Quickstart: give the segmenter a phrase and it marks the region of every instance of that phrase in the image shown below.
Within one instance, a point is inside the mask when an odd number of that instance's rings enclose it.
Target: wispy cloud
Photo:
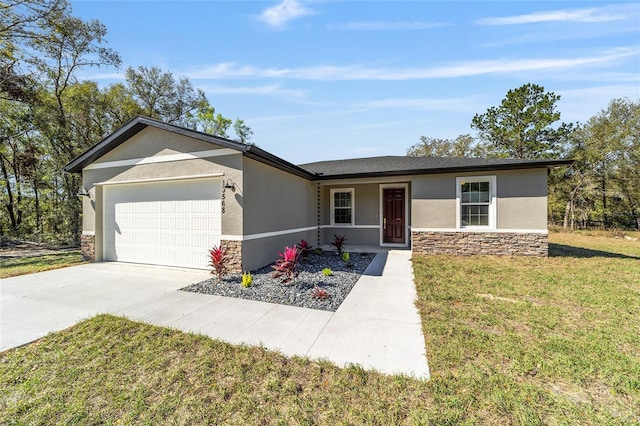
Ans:
[[[370,21],[368,22],[351,22],[345,23],[329,24],[328,28],[332,30],[355,31],[400,31],[421,30],[445,27],[447,24],[443,23],[411,22],[396,22],[374,21]]]
[[[459,62],[439,67],[411,68],[373,68],[360,65],[337,66],[325,65],[310,67],[288,68],[263,68],[247,65],[240,65],[233,63],[221,63],[198,70],[186,73],[187,77],[195,79],[269,78],[279,78],[305,80],[332,81],[352,81],[356,80],[391,81],[465,77],[483,75],[538,71],[553,71],[564,70],[592,65],[599,65],[616,62],[626,57],[635,56],[640,53],[639,48],[621,48],[598,52],[591,56],[582,56],[571,58],[500,59],[492,60]]]
[[[286,100],[302,104],[317,105],[317,103],[313,102],[308,99],[308,91],[304,90],[290,89],[284,88],[279,84],[275,84],[271,85],[251,86],[214,86],[200,85],[199,87],[207,93],[217,95],[238,95],[261,96],[269,96],[286,99]]]
[[[456,97],[452,98],[390,98],[359,102],[354,106],[369,109],[383,108],[419,110],[434,111],[454,111],[458,112],[463,111],[476,111],[483,106],[475,99],[468,97]]]
[[[606,8],[589,8],[585,9],[562,10],[539,12],[514,16],[500,17],[490,17],[477,20],[475,24],[496,26],[497,25],[512,25],[551,22],[578,22],[589,23],[614,21],[627,19],[627,15],[620,11],[616,11]]]
[[[282,28],[287,22],[313,13],[311,10],[305,7],[299,2],[295,0],[283,0],[281,3],[266,9],[258,16],[258,19],[264,22],[268,25],[275,28]]]

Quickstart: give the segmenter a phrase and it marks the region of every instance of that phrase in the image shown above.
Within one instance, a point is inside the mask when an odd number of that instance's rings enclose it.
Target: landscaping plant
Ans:
[[[345,263],[349,263],[350,258],[350,254],[349,252],[345,252],[342,254],[342,258]]]
[[[297,266],[299,258],[299,254],[297,246],[290,247],[286,246],[283,253],[279,253],[280,259],[277,260],[275,265],[271,267],[276,270],[272,274],[273,278],[282,278],[282,283],[286,283],[290,281],[294,281],[298,275]]]
[[[253,278],[250,272],[244,272],[242,276],[242,281],[241,285],[245,288],[247,288],[251,286],[252,284]]]
[[[313,249],[313,247],[309,242],[304,239],[303,238],[297,246],[300,255],[303,259],[307,259],[311,253]]]
[[[331,297],[330,293],[325,289],[317,286],[314,286],[312,290],[312,297],[315,299],[321,300],[325,300]]]
[[[214,267],[210,274],[215,274],[220,282],[227,270],[226,265],[229,260],[227,256],[227,250],[221,245],[219,246],[214,246],[210,251],[210,261],[209,266]]]
[[[333,271],[329,268],[324,268],[322,271],[323,275],[326,276],[331,276],[333,275]]]
[[[345,235],[340,236],[336,234],[334,234],[334,239],[331,243],[331,245],[335,247],[337,251],[339,256],[343,256],[343,251],[346,239]]]

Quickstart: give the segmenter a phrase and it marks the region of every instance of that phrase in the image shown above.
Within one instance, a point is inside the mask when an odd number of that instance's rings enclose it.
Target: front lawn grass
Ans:
[[[550,234],[550,255],[549,259],[531,258],[462,257],[451,256],[418,257],[413,261],[430,367],[433,375],[430,390],[436,407],[448,407],[446,420],[504,424],[512,423],[635,424],[640,423],[640,243],[603,235],[591,236],[583,233]]]
[[[399,376],[386,376],[356,367],[341,369],[325,362],[286,357],[260,348],[231,345],[203,337],[102,315],[24,347],[0,353],[0,424],[158,424],[579,424],[638,424],[640,414],[640,242],[579,234],[551,234],[550,258],[455,257],[451,256],[415,257],[414,262],[419,309],[422,316],[432,380],[423,382]]]
[[[80,250],[73,250],[59,253],[39,256],[35,256],[8,258],[0,260],[1,265],[0,272],[0,279],[50,270],[71,266],[84,263]]]

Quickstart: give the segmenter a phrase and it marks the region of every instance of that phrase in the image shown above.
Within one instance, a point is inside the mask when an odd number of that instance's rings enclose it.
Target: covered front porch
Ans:
[[[326,250],[332,250],[331,243],[336,236],[345,236],[349,251],[377,253],[386,248],[409,248],[411,244],[410,231],[410,210],[411,182],[403,179],[396,181],[378,181],[356,180],[347,182],[343,181],[330,181],[318,183],[318,227],[317,238],[319,245]]]

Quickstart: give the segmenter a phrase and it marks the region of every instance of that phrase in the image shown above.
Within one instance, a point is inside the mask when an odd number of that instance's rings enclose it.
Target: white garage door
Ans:
[[[196,268],[208,268],[208,250],[215,245],[220,245],[221,225],[221,179],[196,179],[188,180],[116,185],[104,186],[104,260]]]

